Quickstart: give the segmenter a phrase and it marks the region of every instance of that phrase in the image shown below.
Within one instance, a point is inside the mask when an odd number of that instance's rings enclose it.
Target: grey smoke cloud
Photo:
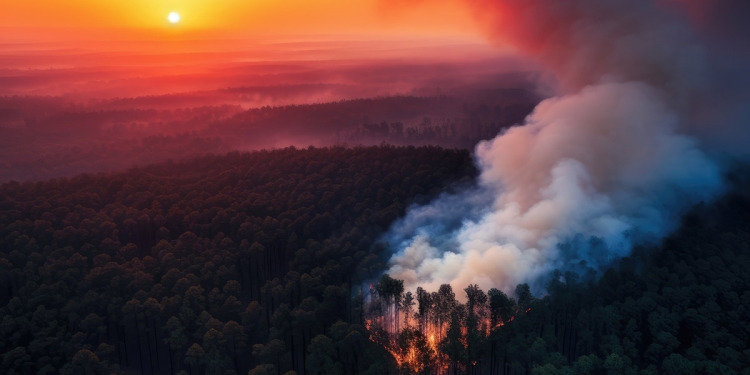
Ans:
[[[560,93],[540,103],[522,126],[512,127],[492,140],[476,145],[476,161],[481,171],[477,187],[452,196],[443,196],[428,206],[412,208],[403,219],[396,223],[385,238],[396,250],[387,273],[404,280],[408,289],[420,286],[432,291],[445,282],[458,289],[474,283],[484,288],[498,287],[509,293],[519,282],[535,283],[554,269],[575,269],[582,261],[594,270],[628,254],[640,237],[661,238],[673,230],[683,212],[695,203],[711,199],[722,190],[722,163],[702,137],[705,132],[696,116],[707,104],[700,101],[718,88],[709,80],[715,72],[707,47],[688,24],[650,0],[568,0],[490,1],[477,0],[466,3],[483,9],[490,36],[517,44],[518,50],[535,58],[560,80]],[[516,16],[528,23],[516,22],[511,32],[493,24]]]

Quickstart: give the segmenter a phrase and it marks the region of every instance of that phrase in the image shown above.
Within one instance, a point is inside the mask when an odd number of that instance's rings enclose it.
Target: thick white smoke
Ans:
[[[541,103],[523,126],[514,127],[491,141],[479,144],[476,151],[481,173],[479,190],[465,193],[466,197],[449,197],[438,200],[426,211],[435,211],[446,205],[468,206],[482,210],[461,199],[472,199],[475,194],[491,194],[495,197],[486,211],[474,220],[467,220],[446,237],[442,227],[418,226],[411,236],[398,228],[416,220],[425,222],[425,207],[412,211],[392,231],[390,241],[403,249],[392,258],[391,276],[405,280],[407,285],[434,288],[445,282],[461,288],[475,283],[485,288],[498,287],[510,292],[519,282],[532,281],[551,270],[584,260],[593,267],[628,254],[632,244],[632,236],[646,232],[659,237],[671,229],[681,211],[687,204],[710,198],[721,187],[720,170],[697,146],[696,141],[676,132],[679,116],[666,105],[660,92],[642,83],[609,83],[584,88],[580,93],[547,100]],[[592,236],[604,242],[592,248],[588,240]],[[586,236],[586,244],[572,244],[580,236]],[[575,248],[562,253],[560,245],[567,244]],[[486,201],[478,198],[477,203],[487,205]],[[439,213],[432,218],[443,220]]]
[[[494,287],[510,292],[520,282],[534,283],[554,269],[576,270],[583,266],[595,269],[629,253],[634,243],[645,237],[661,238],[674,228],[685,208],[714,196],[722,189],[721,166],[709,157],[691,131],[691,100],[704,88],[701,50],[682,27],[648,13],[641,21],[636,17],[651,1],[586,1],[556,0],[564,17],[550,21],[550,10],[528,5],[520,6],[527,16],[543,11],[545,20],[580,31],[558,31],[551,39],[569,47],[570,58],[542,47],[530,53],[551,67],[568,91],[541,103],[524,123],[476,146],[476,159],[481,171],[478,187],[457,195],[442,197],[428,206],[411,208],[406,217],[395,224],[385,239],[399,251],[391,257],[389,275],[404,280],[408,290],[420,286],[432,291],[445,282],[460,290],[472,283],[486,289]],[[523,4],[550,5],[553,1],[529,0]],[[589,63],[582,58],[597,58],[602,60]],[[579,34],[582,29],[594,35]]]

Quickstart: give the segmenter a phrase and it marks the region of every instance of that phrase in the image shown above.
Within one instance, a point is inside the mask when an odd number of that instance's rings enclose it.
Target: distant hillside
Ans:
[[[134,166],[169,160],[179,160],[208,153],[279,148],[290,146],[375,145],[386,143],[397,145],[437,145],[445,147],[472,149],[479,140],[492,138],[504,128],[522,121],[538,101],[535,95],[523,89],[501,89],[476,92],[465,97],[422,97],[400,96],[350,100],[328,103],[257,108],[245,110],[235,105],[208,106],[182,109],[109,108],[109,102],[93,102],[89,105],[73,105],[61,98],[43,97],[0,97],[0,181],[22,181],[74,175],[83,172],[118,171]]]

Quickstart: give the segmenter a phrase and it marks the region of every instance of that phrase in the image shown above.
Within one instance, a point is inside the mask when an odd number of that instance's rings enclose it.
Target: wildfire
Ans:
[[[386,350],[394,357],[398,365],[401,366],[404,362],[404,358],[396,351],[392,349],[388,346],[385,346]]]
[[[395,359],[399,367],[409,367],[412,373],[419,373],[424,370],[425,364],[420,360],[418,351],[413,342],[409,342],[410,345],[406,348],[401,348],[396,341],[379,342],[379,339],[374,341],[381,344]],[[437,344],[435,341],[434,335],[430,335],[427,341],[429,347],[433,355],[438,353],[437,350]],[[443,372],[439,372],[441,375]]]
[[[401,354],[389,348],[386,349],[393,355],[397,362],[399,366],[406,366],[412,369],[413,373],[419,373],[425,367],[418,360],[417,356],[417,352],[414,347],[410,347],[405,354]]]
[[[370,340],[381,345],[392,355],[399,367],[408,368],[410,373],[424,373],[426,365],[432,367],[431,373],[437,375],[448,374],[450,367],[450,361],[440,350],[440,337],[444,336],[447,329],[447,323],[439,324],[428,324],[423,327],[406,326],[402,331],[397,333],[387,332],[385,321],[379,317],[364,320],[365,327],[370,333]],[[400,338],[400,334],[406,334],[406,338]]]
[[[485,300],[485,305],[463,305],[445,301],[442,306],[429,301],[440,301],[440,296],[426,297],[423,292],[421,302],[427,307],[414,311],[415,302],[410,293],[404,297],[390,292],[388,288],[370,285],[370,289],[378,293],[366,307],[369,311],[368,318],[364,320],[364,326],[368,331],[370,340],[380,345],[392,355],[401,371],[414,374],[447,375],[455,370],[462,372],[471,364],[476,365],[477,358],[473,354],[469,361],[451,359],[447,353],[454,353],[456,343],[466,349],[466,354],[475,353],[469,345],[474,342],[471,337],[477,337],[481,340],[488,339],[493,330],[504,326],[514,320],[514,316],[494,322]],[[387,286],[393,286],[394,282],[388,281]],[[517,310],[516,315],[525,310]],[[525,309],[526,314],[531,309]]]
[[[487,319],[484,319],[481,326],[484,330],[485,335],[488,336],[489,336],[493,327],[492,328],[491,322],[489,318],[485,318]]]

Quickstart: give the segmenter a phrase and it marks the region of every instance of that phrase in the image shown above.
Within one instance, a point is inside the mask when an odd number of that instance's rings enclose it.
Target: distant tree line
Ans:
[[[448,147],[471,149],[480,141],[494,138],[505,129],[517,124],[522,124],[524,120],[531,112],[535,106],[535,102],[523,104],[514,104],[503,107],[498,105],[490,106],[483,104],[470,106],[464,102],[456,117],[424,116],[420,122],[412,125],[405,125],[403,121],[372,123],[366,122],[360,126],[340,131],[337,140],[350,144],[376,144],[382,142],[397,145],[427,145],[432,144]]]
[[[38,180],[87,173],[118,170],[171,160],[181,160],[203,154],[287,146],[379,145],[383,143],[397,145],[434,145],[443,147],[472,149],[479,140],[494,138],[503,128],[522,122],[539,100],[524,90],[511,90],[489,97],[435,96],[431,97],[397,96],[350,100],[304,105],[267,106],[247,109],[234,105],[197,106],[192,108],[172,109],[137,108],[149,102],[150,98],[118,99],[116,109],[110,108],[104,103],[74,104],[57,97],[0,97],[0,182]]]

